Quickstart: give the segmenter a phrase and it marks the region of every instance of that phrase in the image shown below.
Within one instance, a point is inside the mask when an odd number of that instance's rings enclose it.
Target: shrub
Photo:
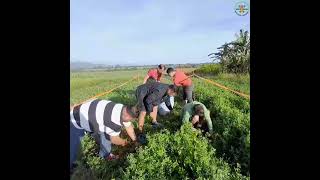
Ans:
[[[219,64],[207,64],[209,65],[204,65],[202,66],[198,69],[194,71],[195,73],[205,75],[219,75],[217,74],[221,73],[221,65]]]
[[[249,175],[250,163],[250,120],[249,103],[245,100],[238,97],[234,97],[235,95],[228,93],[224,93],[219,90],[215,90],[213,94],[210,88],[200,87],[196,90],[198,93],[198,97],[201,102],[208,105],[208,109],[210,110],[213,121],[213,129],[215,133],[213,140],[211,144],[217,151],[217,156],[222,157],[234,167],[238,167],[238,162],[241,168],[241,172],[246,175]]]
[[[201,179],[246,179],[247,177],[242,176],[237,168],[233,172],[226,162],[221,159],[216,158],[214,149],[210,147],[206,138],[201,136],[199,131],[193,131],[191,123],[187,123],[182,126],[180,131],[176,132],[175,134],[171,134],[167,131],[165,131],[160,134],[149,135],[149,144],[144,148],[140,148],[136,154],[131,154],[128,159],[129,165],[125,172],[124,179]]]

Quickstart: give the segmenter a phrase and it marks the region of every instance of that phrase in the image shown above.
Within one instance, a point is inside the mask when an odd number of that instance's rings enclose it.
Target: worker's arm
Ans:
[[[162,77],[162,74],[158,77],[157,81],[159,82],[163,82],[161,81]]]
[[[185,109],[183,109],[182,120],[183,123],[189,122],[191,116],[189,112]]]
[[[127,141],[123,139],[118,136],[110,136],[110,139],[113,144],[118,145],[125,146],[128,142]]]
[[[132,122],[130,126],[125,128],[125,129],[127,133],[131,139],[132,141],[136,141],[136,136],[134,130],[134,126],[133,128]]]
[[[213,128],[212,121],[210,116],[210,112],[205,106],[204,109],[205,113],[204,111],[205,119],[206,119],[209,131],[212,135],[213,132]]]
[[[184,105],[183,109],[182,110],[182,115],[181,113],[182,121],[183,123],[188,122],[189,122],[192,115],[192,112],[193,104],[189,103],[191,104],[188,104]]]
[[[147,74],[144,79],[143,83],[144,85],[147,81],[149,77],[149,75]]]

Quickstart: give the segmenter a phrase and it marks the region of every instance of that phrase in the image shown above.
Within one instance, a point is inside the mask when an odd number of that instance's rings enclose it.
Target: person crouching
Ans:
[[[100,135],[100,149],[99,156],[103,158],[110,159],[114,159],[118,157],[114,155],[111,152],[112,144],[123,146],[127,146],[128,142],[120,137],[119,136],[123,127],[124,127],[127,133],[133,142],[136,142],[136,137],[133,126],[131,122],[138,117],[138,113],[137,108],[133,106],[129,106],[107,100],[96,99],[77,106],[72,109],[70,113],[70,170],[74,162],[76,161],[82,137],[84,136],[86,131],[87,132]]]

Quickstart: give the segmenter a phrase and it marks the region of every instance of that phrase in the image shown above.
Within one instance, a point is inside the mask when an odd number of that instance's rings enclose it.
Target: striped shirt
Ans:
[[[123,104],[119,104],[106,100],[95,99],[95,100],[90,101],[80,105],[73,108],[70,113],[70,117],[71,121],[75,127],[79,129],[83,129],[87,131],[92,132],[104,133],[106,138],[110,141],[110,136],[118,136],[120,133],[123,126],[128,127],[131,125],[131,122],[123,122],[121,116],[124,105]]]

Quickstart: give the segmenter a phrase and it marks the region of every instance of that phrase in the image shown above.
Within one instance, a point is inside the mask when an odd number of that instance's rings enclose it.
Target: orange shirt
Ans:
[[[189,79],[187,75],[184,75],[186,74],[182,71],[178,70],[176,70],[176,73],[174,77],[173,76],[173,81],[176,86],[190,86],[192,85],[192,81],[190,77]]]
[[[157,72],[159,71],[156,69],[150,69],[148,72],[148,76],[158,81],[160,81],[162,74]]]

